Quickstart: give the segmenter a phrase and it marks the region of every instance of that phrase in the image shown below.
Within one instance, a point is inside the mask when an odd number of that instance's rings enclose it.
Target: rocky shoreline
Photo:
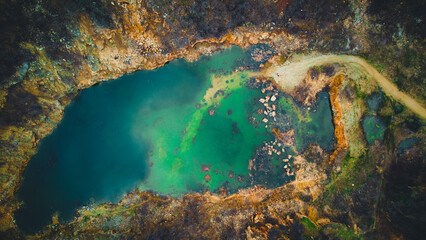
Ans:
[[[208,44],[198,48],[196,43],[189,47],[172,54],[162,55],[140,59],[149,63],[148,65],[140,64],[132,65],[131,69],[123,69],[116,71],[108,70],[109,65],[106,65],[107,69],[101,69],[96,72],[84,70],[77,72],[76,79],[79,79],[79,83],[73,88],[64,91],[65,86],[49,86],[49,90],[53,92],[53,96],[48,96],[38,89],[46,86],[38,76],[27,80],[24,89],[39,98],[42,105],[42,114],[35,119],[32,119],[18,126],[3,126],[1,130],[1,139],[5,142],[20,142],[15,147],[5,150],[6,154],[2,156],[4,162],[15,163],[10,166],[3,166],[5,174],[10,176],[4,177],[1,185],[2,191],[1,197],[5,204],[1,206],[0,210],[3,219],[0,223],[3,222],[2,226],[12,227],[13,219],[12,214],[18,206],[16,201],[14,201],[14,194],[17,190],[21,181],[21,177],[30,158],[35,152],[40,140],[52,131],[62,118],[64,107],[68,104],[79,89],[83,89],[99,82],[118,77],[127,72],[131,72],[142,68],[147,69],[152,69],[160,67],[172,60],[183,57],[191,61],[195,60],[199,57],[209,52],[212,53],[221,49],[221,47],[229,47],[233,45],[239,45],[247,48],[250,44],[263,43],[267,41],[263,40],[253,40],[257,33],[247,29],[245,33],[230,34],[220,39],[207,39],[199,42],[203,44]],[[14,89],[14,86],[2,90],[4,94]],[[258,39],[262,39],[265,35],[260,34]],[[5,103],[7,94],[1,102]],[[41,85],[35,83],[41,81]]]
[[[222,2],[211,1],[213,11],[206,8],[201,11],[205,16],[199,22],[186,18],[192,14],[185,11],[196,7],[177,3],[158,6],[150,1],[102,1],[111,16],[111,23],[104,25],[89,12],[77,11],[66,24],[72,36],[68,37],[61,32],[40,31],[49,38],[25,36],[18,46],[31,57],[14,65],[14,72],[8,74],[0,84],[0,144],[2,153],[0,157],[0,238],[23,238],[13,219],[13,213],[20,206],[15,194],[21,183],[23,173],[28,162],[35,153],[40,140],[51,132],[60,121],[65,107],[81,89],[140,69],[155,69],[177,58],[184,58],[190,61],[232,45],[244,47],[260,43],[268,44],[276,51],[275,62],[284,63],[299,52],[321,51],[342,52],[365,55],[377,64],[385,61],[377,56],[388,55],[374,50],[375,43],[368,37],[377,33],[366,10],[366,3],[357,0],[345,5],[337,1],[302,4],[296,1],[287,12],[276,12],[275,1],[254,1],[242,15],[248,19],[240,19],[234,9],[219,10]],[[228,238],[262,238],[284,236],[288,238],[300,236],[349,238],[386,231],[389,237],[411,236],[387,218],[387,210],[399,206],[408,206],[407,218],[418,215],[409,211],[418,206],[397,199],[391,189],[386,188],[389,182],[404,189],[408,187],[389,178],[390,173],[399,176],[414,187],[402,193],[422,200],[423,176],[414,169],[424,167],[424,159],[418,157],[424,154],[424,140],[405,154],[397,155],[391,149],[405,138],[414,136],[424,139],[424,123],[415,118],[409,110],[397,111],[393,100],[387,98],[380,113],[392,122],[383,142],[367,147],[359,121],[366,111],[365,97],[379,88],[357,72],[347,75],[342,84],[331,84],[333,112],[338,112],[339,105],[343,116],[334,114],[335,126],[345,126],[335,135],[339,139],[335,150],[345,153],[330,156],[317,146],[311,146],[294,161],[295,181],[273,190],[258,188],[243,190],[234,195],[191,194],[179,199],[158,196],[151,193],[134,191],[128,195],[117,205],[104,204],[81,209],[73,221],[64,226],[55,221],[41,233],[30,238],[48,239],[55,238],[69,239],[88,236],[99,238],[155,238],[173,235],[177,238]],[[316,93],[324,88],[312,85],[330,80],[328,69],[310,69],[306,82],[288,93],[305,105],[315,100]],[[402,70],[411,69],[417,74],[418,64],[415,60],[404,67],[401,62],[395,61]],[[382,48],[394,50],[404,39],[393,39]],[[404,159],[406,171],[395,173],[395,166],[401,166],[397,159]],[[419,93],[410,85],[402,83],[401,87],[409,93]],[[37,7],[48,13],[55,10],[46,4]],[[405,216],[391,215],[390,219],[404,219]],[[317,11],[320,3],[327,13]],[[52,43],[65,42],[57,46],[45,39],[54,39]],[[394,68],[383,69],[393,75]],[[424,101],[422,95],[416,94],[418,100]],[[213,17],[219,13],[225,15],[220,18]],[[390,199],[380,198],[382,192]],[[422,59],[423,48],[418,48]],[[349,145],[347,152],[344,137]],[[420,45],[413,39],[413,46]],[[334,163],[329,165],[330,157]]]

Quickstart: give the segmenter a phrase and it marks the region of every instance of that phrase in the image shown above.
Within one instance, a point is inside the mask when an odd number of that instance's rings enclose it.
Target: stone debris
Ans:
[[[249,160],[248,170],[252,170],[253,166],[253,160]]]
[[[273,131],[276,137],[277,138],[286,146],[290,146],[294,145],[294,129],[291,129],[285,132],[281,132],[280,129],[276,128],[274,128]]]
[[[205,165],[201,165],[201,167],[202,171],[206,172],[210,171],[210,168],[209,167]]]
[[[273,119],[275,122],[276,120],[277,113],[275,111],[277,108],[277,106],[273,104],[270,107],[268,103],[270,101],[276,101],[277,99],[278,94],[279,93],[275,92],[271,95],[273,96],[264,96],[264,98],[260,98],[259,101],[259,102],[263,103],[264,107],[267,109],[262,112],[268,117],[274,118]],[[268,86],[268,87],[261,89],[262,91],[262,93],[265,93],[267,91],[271,91],[275,90],[273,86],[271,85]],[[261,114],[259,109],[257,113]],[[263,121],[266,123],[266,122],[264,119]],[[257,78],[256,81],[258,81]]]
[[[270,98],[271,97],[267,96],[265,98],[266,102],[268,102]]]

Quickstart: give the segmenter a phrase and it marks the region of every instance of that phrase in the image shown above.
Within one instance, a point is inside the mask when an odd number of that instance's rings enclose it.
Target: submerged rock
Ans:
[[[209,167],[205,165],[201,165],[201,169],[203,172],[207,172],[211,170],[210,169]]]
[[[397,7],[392,1],[248,1],[243,4],[239,1],[182,1],[178,4],[162,1],[6,1],[2,5],[2,26],[5,26],[2,40],[0,111],[1,180],[0,239],[74,239],[78,238],[121,239],[198,239],[202,238],[225,239],[276,239],[363,238],[365,233],[371,238],[394,238],[421,239],[424,222],[424,188],[423,169],[424,149],[415,146],[398,160],[388,148],[413,124],[407,121],[410,115],[406,110],[385,117],[393,120],[393,127],[376,146],[365,146],[359,126],[359,117],[363,112],[365,90],[377,86],[364,83],[365,78],[357,81],[349,101],[339,94],[339,86],[329,85],[333,92],[330,99],[333,109],[337,143],[334,159],[344,159],[348,163],[342,171],[334,173],[333,186],[324,186],[331,166],[322,161],[328,157],[322,153],[310,159],[309,155],[319,153],[309,148],[303,156],[295,157],[295,172],[284,172],[296,176],[296,181],[272,190],[257,187],[241,191],[231,196],[220,196],[208,193],[186,195],[182,199],[160,196],[152,193],[135,191],[129,194],[118,204],[103,204],[80,209],[71,223],[64,226],[55,221],[36,236],[23,236],[16,227],[13,214],[19,206],[15,193],[22,181],[22,174],[43,137],[47,136],[60,121],[65,107],[80,90],[107,79],[111,79],[136,70],[157,68],[176,58],[196,59],[200,56],[210,54],[232,44],[245,47],[251,44],[268,43],[275,49],[279,63],[285,63],[291,55],[312,49],[333,53],[349,52],[354,55],[364,55],[389,76],[394,76],[398,87],[420,99],[424,98],[422,85],[424,50],[422,46],[424,23],[421,8],[422,1],[401,2]],[[300,103],[308,105],[314,102],[317,93],[327,87],[330,76],[339,76],[339,66],[320,70],[312,69],[305,82],[289,93]],[[256,65],[267,68],[271,63],[262,63],[269,53],[263,50],[254,52],[251,56]],[[420,124],[419,129],[410,132],[420,139],[424,139],[424,126]],[[269,86],[261,89],[262,93],[274,89]],[[287,143],[291,144],[291,134],[287,134]],[[355,185],[348,183],[347,179],[354,179]],[[208,114],[213,115],[215,109],[209,109]],[[205,180],[210,182],[210,175],[205,175]]]
[[[272,131],[278,140],[279,140],[286,146],[293,146],[294,144],[294,129],[289,130],[285,132],[281,132],[278,128],[274,128]]]

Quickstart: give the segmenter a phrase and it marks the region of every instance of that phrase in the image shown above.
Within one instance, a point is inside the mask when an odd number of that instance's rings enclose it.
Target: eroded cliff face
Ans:
[[[16,238],[21,236],[13,220],[13,213],[19,205],[14,195],[20,185],[23,172],[29,160],[35,153],[40,139],[49,134],[61,119],[64,108],[79,91],[101,81],[116,78],[124,74],[141,69],[153,69],[177,58],[185,58],[190,61],[232,45],[247,46],[258,43],[267,43],[277,52],[276,61],[283,63],[297,52],[314,51],[340,53],[361,54],[377,65],[381,65],[386,74],[395,78],[400,87],[423,103],[424,95],[411,83],[404,83],[400,79],[407,75],[414,82],[422,82],[424,51],[418,34],[411,27],[409,34],[402,31],[416,22],[402,19],[400,27],[381,32],[377,29],[389,9],[377,11],[376,2],[370,8],[367,1],[274,1],[262,0],[240,1],[76,1],[48,0],[42,1],[1,1],[4,17],[2,27],[7,34],[2,41],[5,48],[1,61],[0,119],[0,230],[5,237]],[[274,190],[259,188],[245,190],[235,195],[194,194],[185,196],[182,200],[138,192],[131,193],[117,205],[94,206],[80,210],[75,220],[65,227],[54,221],[38,238],[72,238],[90,235],[102,238],[154,238],[170,236],[177,238],[229,238],[294,238],[302,235],[316,237],[357,237],[390,229],[390,236],[409,237],[404,229],[398,229],[387,216],[388,211],[402,205],[412,209],[419,209],[418,205],[398,199],[388,184],[399,184],[399,191],[408,196],[414,191],[417,199],[424,199],[423,178],[408,177],[415,166],[425,169],[424,159],[414,157],[424,155],[424,124],[407,110],[394,110],[397,103],[387,98],[379,115],[389,121],[389,130],[384,141],[371,146],[367,145],[360,121],[367,111],[365,97],[378,89],[365,76],[355,74],[341,75],[336,65],[320,69],[310,69],[305,81],[289,94],[305,105],[315,100],[317,93],[339,78],[343,83],[331,85],[333,112],[338,105],[344,117],[334,119],[336,126],[344,126],[336,136],[339,143],[348,143],[343,152],[339,150],[330,165],[330,155],[314,145],[295,159],[296,181]],[[421,144],[408,153],[398,154],[393,150],[405,137],[421,137]],[[404,183],[382,177],[394,172],[400,158],[409,161]],[[423,217],[410,209],[401,216],[392,212],[390,219],[408,219],[413,216]],[[382,191],[391,199],[379,198]],[[380,32],[380,39],[371,38]],[[417,188],[409,190],[407,184]],[[425,175],[420,170],[416,176]],[[398,49],[402,54],[395,54]]]

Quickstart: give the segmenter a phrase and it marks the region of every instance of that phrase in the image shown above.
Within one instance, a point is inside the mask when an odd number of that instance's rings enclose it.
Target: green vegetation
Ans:
[[[300,220],[304,227],[305,229],[304,234],[303,234],[305,239],[317,239],[320,235],[320,233],[321,227],[318,228],[309,218],[304,217]]]
[[[424,102],[426,97],[422,87],[418,86],[424,86],[425,82],[424,81],[426,75],[425,71],[426,61],[424,61],[425,50],[421,47],[406,46],[400,47],[394,45],[390,45],[385,47],[381,46],[372,46],[372,51],[362,55],[364,58],[380,72],[386,74],[392,82],[396,84],[400,90],[408,94],[419,102]],[[409,40],[406,42],[413,42]]]
[[[330,237],[334,235],[335,239],[354,240],[360,239],[364,239],[363,235],[355,232],[353,230],[342,224],[332,224],[325,227],[324,226],[324,231],[325,231],[329,234],[328,236]]]
[[[357,233],[353,230],[343,224],[339,224],[335,223],[322,226],[318,226],[313,223],[309,218],[303,217],[300,221],[304,227],[304,231],[303,235],[305,240],[312,239],[320,239],[322,234],[326,233],[329,238],[339,239],[350,240],[365,239],[362,233]]]
[[[320,202],[325,203],[332,201],[336,197],[340,195],[350,196],[353,190],[357,189],[366,182],[367,178],[372,175],[376,166],[374,160],[368,157],[368,153],[356,158],[351,157],[349,151],[346,156],[342,161],[342,169],[341,173],[332,173],[330,183],[326,187],[325,194]]]

